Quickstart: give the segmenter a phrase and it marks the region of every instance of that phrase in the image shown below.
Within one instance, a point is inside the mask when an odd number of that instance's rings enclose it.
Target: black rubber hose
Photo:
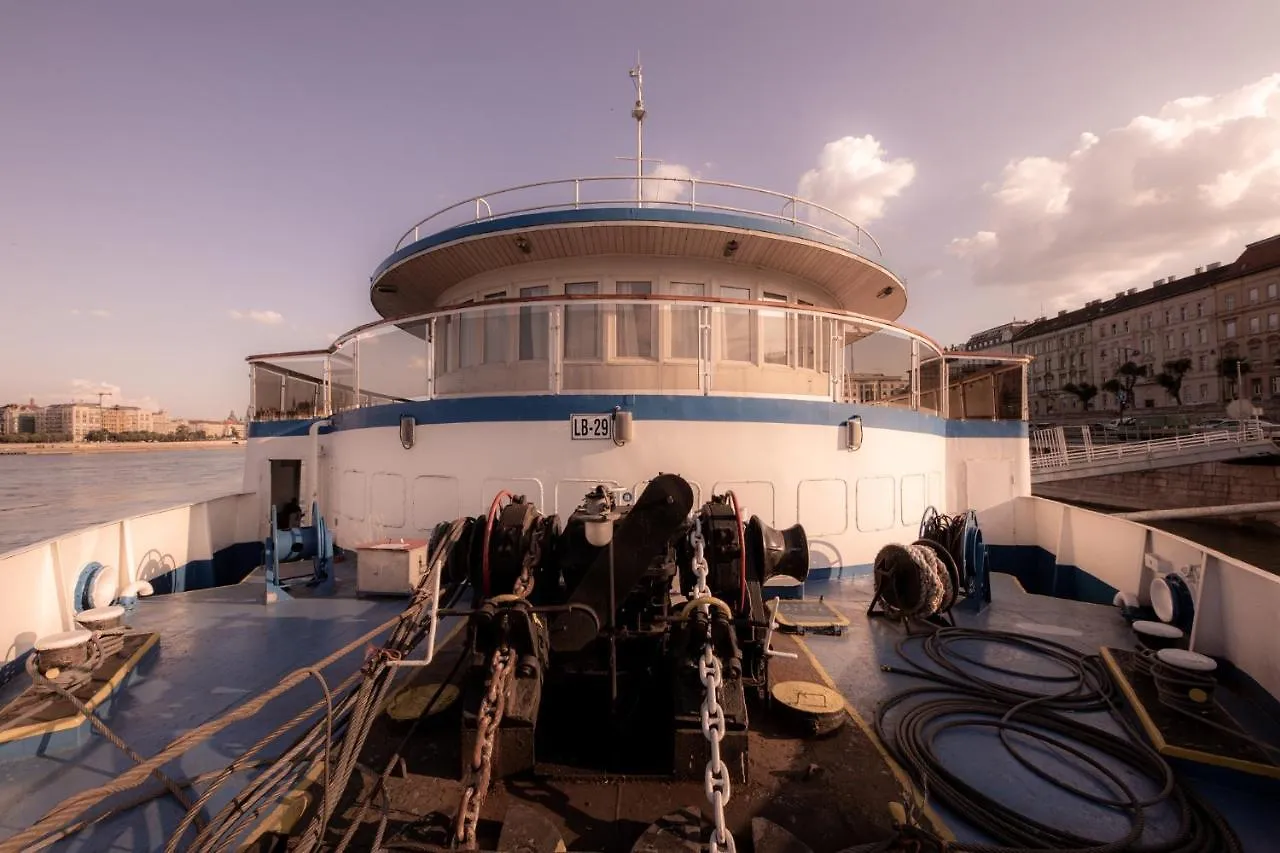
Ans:
[[[892,754],[913,774],[924,789],[1002,845],[952,843],[947,849],[975,853],[1019,853],[1030,850],[1064,850],[1086,853],[1137,851],[1144,853],[1240,853],[1240,841],[1219,814],[1192,791],[1180,785],[1169,766],[1121,716],[1115,704],[1113,687],[1099,659],[1049,640],[1012,633],[961,628],[942,628],[932,633],[909,636],[897,645],[907,667],[884,667],[885,671],[926,679],[935,684],[898,693],[880,706],[875,717],[875,730]],[[1008,753],[1028,770],[1069,795],[1128,817],[1128,831],[1116,838],[1099,840],[1035,821],[971,786],[944,765],[936,749],[936,740],[943,732],[962,727],[994,728]],[[1051,661],[1062,671],[1045,675],[987,663],[956,648],[962,642],[978,642],[1016,649]],[[1044,771],[1026,757],[1023,745],[1032,742],[1073,760],[1109,792],[1109,796],[1082,789]],[[1141,844],[1149,810],[1167,802],[1180,818],[1177,837],[1162,843]],[[1079,720],[1067,712],[1108,710],[1129,736],[1116,735]],[[1149,780],[1159,792],[1142,799],[1125,778],[1129,774]],[[983,675],[981,670],[1015,676],[1032,685],[1014,687]],[[927,664],[908,655],[907,645],[920,640]],[[1127,773],[1106,765],[1096,755],[1109,757]],[[890,726],[889,713],[905,705]],[[978,673],[961,668],[961,663],[978,668]]]

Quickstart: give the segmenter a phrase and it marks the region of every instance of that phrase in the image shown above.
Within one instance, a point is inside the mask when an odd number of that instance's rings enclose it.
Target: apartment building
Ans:
[[[1021,321],[1015,320],[976,333],[970,336],[966,343],[952,348],[952,351],[962,351],[975,352],[980,351],[1013,354],[1013,342],[1016,335],[1029,325],[1031,321]]]
[[[1128,361],[1144,367],[1147,375],[1135,381],[1131,408],[1146,409],[1176,405],[1173,396],[1154,379],[1169,363],[1186,359],[1191,365],[1183,376],[1180,392],[1182,405],[1213,404],[1222,402],[1214,292],[1215,285],[1239,275],[1234,264],[1214,263],[1184,278],[1170,276],[1157,280],[1147,289],[1130,288],[1107,300],[1094,300],[1074,311],[1060,311],[1056,317],[1036,320],[1015,337],[1014,351],[1036,357],[1030,372],[1031,413],[1033,417],[1083,410],[1079,398],[1063,390],[1066,385],[1088,383],[1100,389]],[[1115,395],[1101,391],[1090,406],[1096,410],[1116,407]]]
[[[143,432],[150,432],[154,431],[155,414],[135,406],[117,406],[102,409],[102,429],[110,433]]]
[[[1239,378],[1244,382],[1244,389],[1238,388],[1236,375],[1223,377],[1225,398],[1229,400],[1243,397],[1271,412],[1280,406],[1280,234],[1248,245],[1236,263],[1238,276],[1218,284],[1215,288],[1217,329],[1223,358],[1240,360]]]
[[[102,428],[102,409],[98,404],[78,403],[64,403],[47,406],[42,410],[37,431],[47,435],[66,435],[76,442],[83,441],[88,434]]]
[[[41,408],[32,400],[27,404],[8,404],[0,407],[0,434],[31,434],[37,432]]]

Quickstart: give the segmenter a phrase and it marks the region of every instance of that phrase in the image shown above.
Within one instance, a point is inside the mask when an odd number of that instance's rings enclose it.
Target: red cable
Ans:
[[[740,508],[736,495],[733,491],[727,491],[726,496],[733,505],[739,540],[741,556],[741,579],[740,612],[745,611],[747,598],[747,564],[745,534]]]
[[[493,521],[496,517],[500,501],[504,498],[514,498],[509,491],[503,490],[496,495],[491,504],[485,523],[482,546],[482,594],[485,599],[490,598],[489,543]]]

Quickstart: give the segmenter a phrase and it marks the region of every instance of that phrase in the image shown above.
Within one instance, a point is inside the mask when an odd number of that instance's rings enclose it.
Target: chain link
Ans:
[[[721,757],[720,744],[725,735],[726,723],[724,712],[718,701],[717,690],[723,683],[721,663],[714,653],[712,640],[709,636],[698,664],[699,678],[706,691],[700,714],[702,731],[710,747],[710,756],[704,775],[704,789],[710,804],[715,825],[709,844],[710,853],[735,853],[735,840],[726,827],[725,807],[731,798],[731,782],[728,769]],[[707,584],[708,567],[705,557],[705,542],[699,517],[691,534],[691,541],[694,548],[693,567],[695,578],[693,599],[706,599],[712,596]],[[704,603],[697,607],[705,616],[709,616],[710,604]]]
[[[492,760],[497,734],[505,709],[511,678],[515,670],[515,655],[510,647],[504,644],[496,649],[492,658],[486,692],[478,713],[475,747],[469,773],[469,782],[464,788],[455,828],[455,839],[463,849],[476,849],[476,832],[480,817],[480,812],[487,794],[492,770]]]
[[[513,586],[513,594],[521,598],[526,598],[531,594],[534,585],[533,568],[540,562],[541,550],[541,538],[536,531],[531,537],[529,549],[523,558],[521,571]]]

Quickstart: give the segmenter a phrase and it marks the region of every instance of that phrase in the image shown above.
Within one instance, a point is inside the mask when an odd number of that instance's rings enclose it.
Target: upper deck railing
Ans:
[[[713,211],[746,215],[798,226],[819,235],[850,243],[860,251],[866,246],[873,248],[877,257],[883,254],[877,241],[857,223],[833,209],[796,196],[739,184],[693,178],[596,176],[538,182],[506,188],[465,199],[434,212],[408,229],[396,243],[396,251],[420,239],[427,225],[431,234],[460,225],[537,212],[608,207],[639,207]]]
[[[467,397],[505,397],[526,395],[645,393],[671,395],[748,396],[817,400],[910,409],[953,418],[1026,420],[1025,358],[946,353],[924,336],[892,324],[849,312],[794,304],[698,297],[615,295],[530,297],[469,304],[365,325],[340,336],[329,349],[251,356],[251,409],[255,420],[307,418],[383,403]]]

